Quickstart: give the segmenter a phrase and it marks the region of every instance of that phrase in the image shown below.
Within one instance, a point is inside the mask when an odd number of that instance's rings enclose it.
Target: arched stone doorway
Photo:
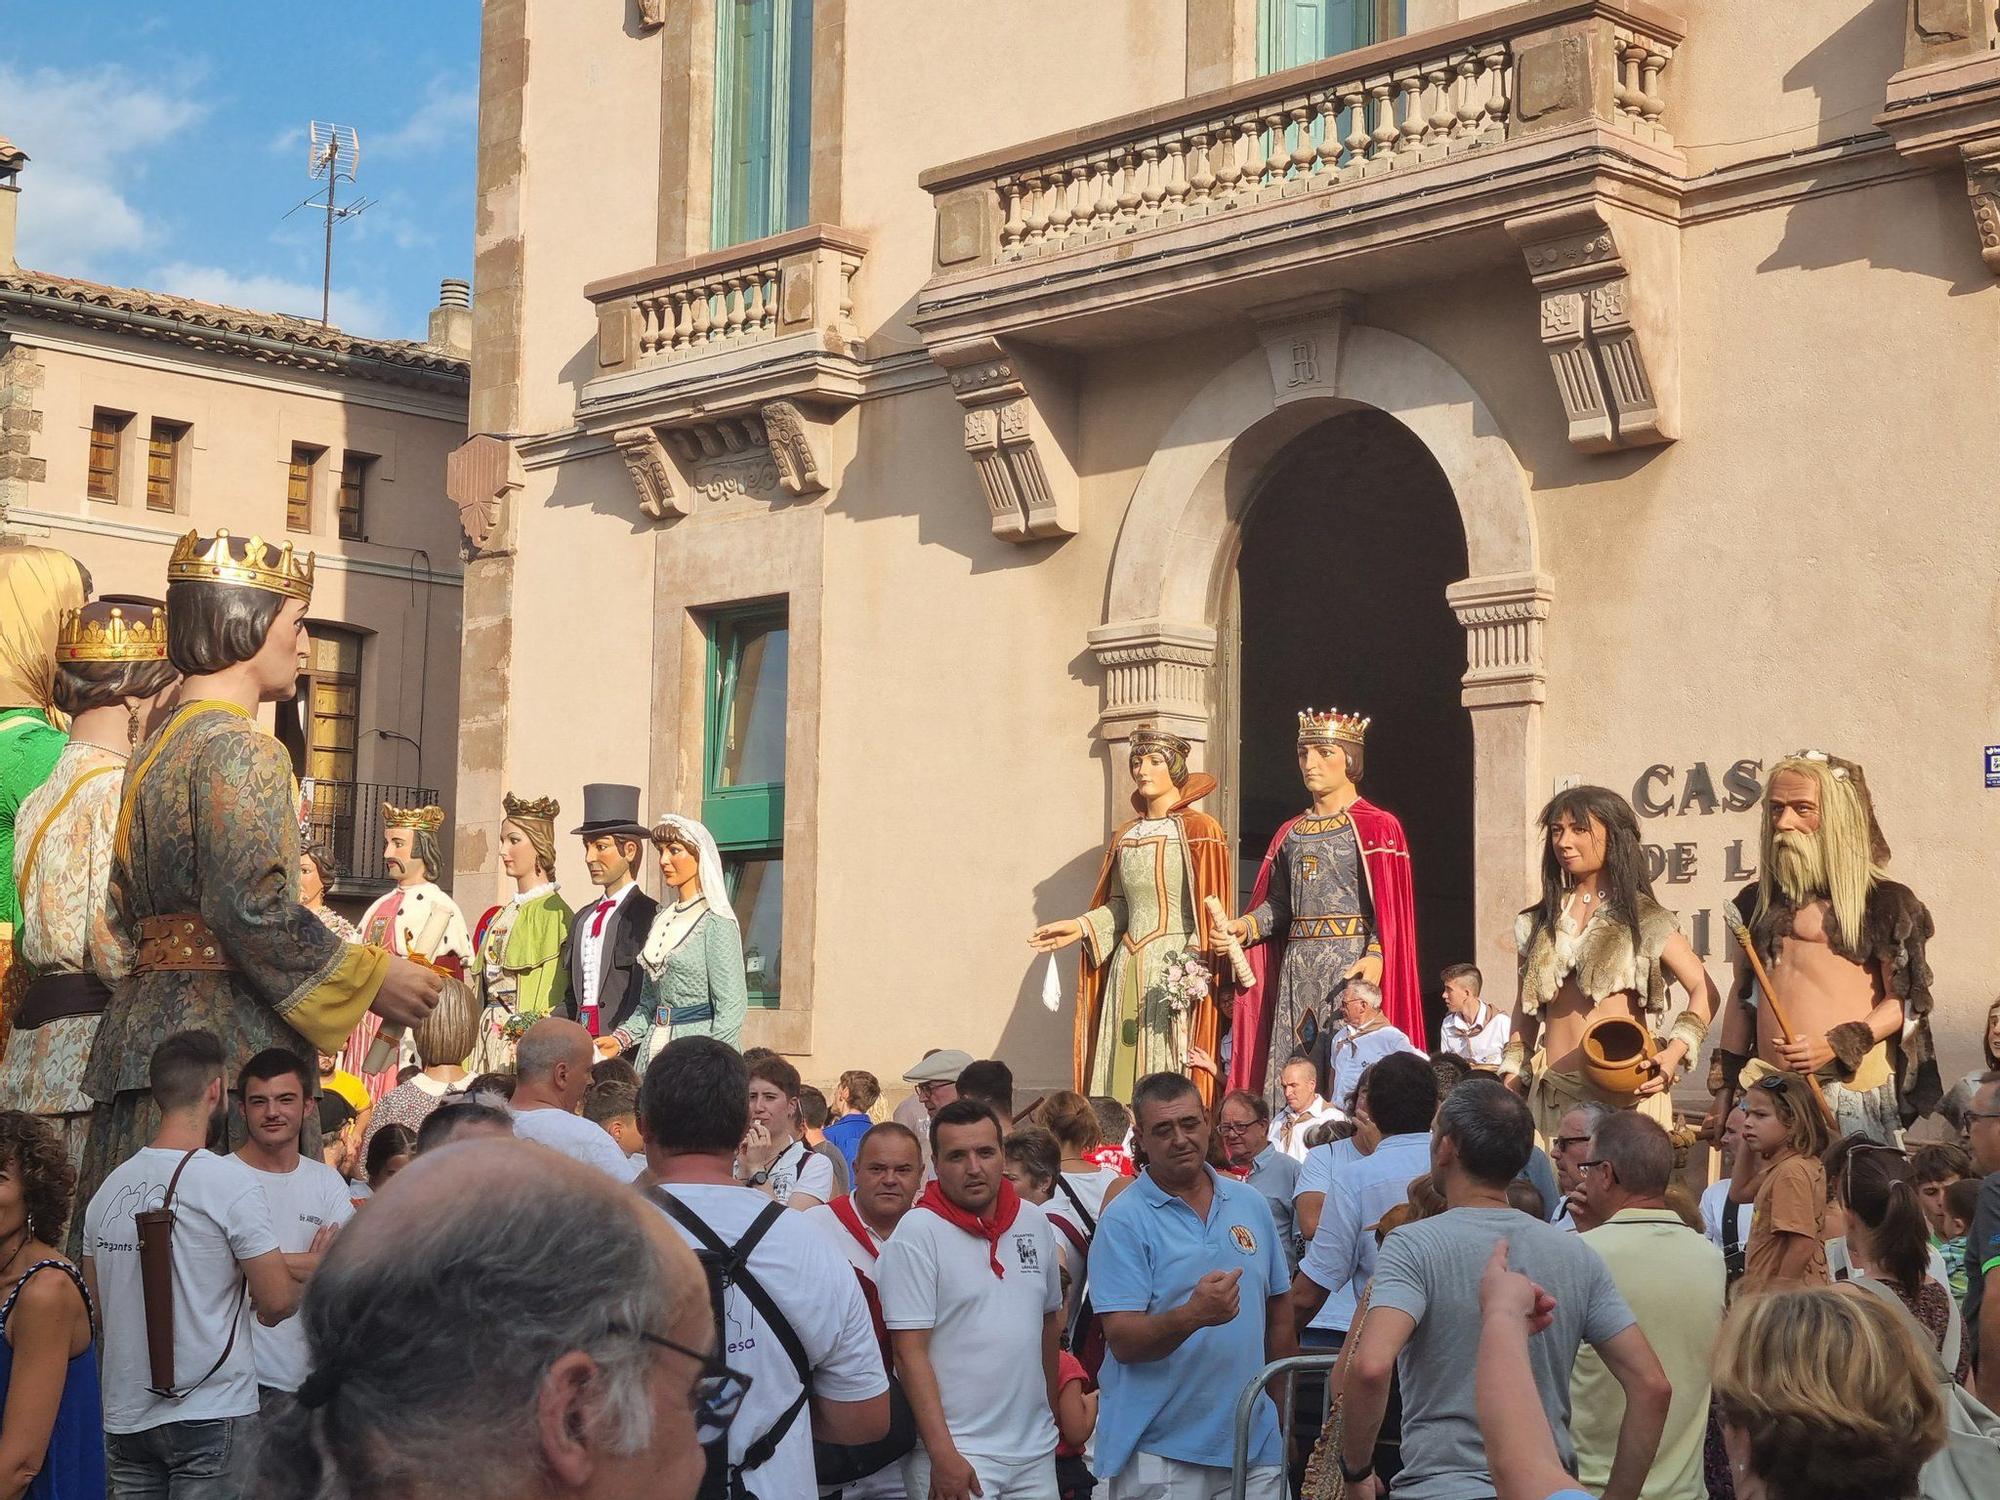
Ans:
[[[1363,794],[1397,814],[1410,838],[1420,970],[1431,1024],[1441,1018],[1430,976],[1473,953],[1473,734],[1460,694],[1462,631],[1446,600],[1447,587],[1465,575],[1465,541],[1449,484],[1430,452],[1392,416],[1364,407],[1325,420],[1292,442],[1275,460],[1244,515],[1234,580],[1220,621],[1217,736],[1209,761],[1226,767],[1225,823],[1239,843],[1239,884],[1246,884],[1276,828],[1305,805],[1295,759],[1295,714],[1306,705],[1370,715]]]
[[[1090,645],[1106,676],[1100,731],[1122,765],[1122,744],[1137,722],[1159,721],[1196,742],[1229,784],[1238,785],[1233,669],[1217,671],[1247,516],[1294,443],[1329,421],[1360,412],[1391,419],[1429,453],[1458,513],[1466,575],[1444,588],[1445,601],[1464,632],[1465,662],[1458,693],[1471,725],[1473,960],[1497,977],[1509,962],[1512,919],[1537,868],[1531,820],[1548,793],[1540,765],[1540,708],[1545,695],[1541,632],[1554,596],[1539,566],[1533,515],[1521,469],[1484,402],[1455,368],[1417,341],[1357,322],[1358,305],[1344,300],[1310,315],[1294,313],[1262,327],[1260,348],[1221,370],[1170,424],[1136,489],[1114,549],[1105,623],[1090,632]]]

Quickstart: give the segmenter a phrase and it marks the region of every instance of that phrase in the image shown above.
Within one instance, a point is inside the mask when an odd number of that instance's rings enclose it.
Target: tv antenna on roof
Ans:
[[[329,326],[331,265],[335,225],[361,213],[371,206],[374,200],[358,199],[344,207],[337,204],[338,183],[354,184],[358,170],[359,150],[358,134],[352,127],[314,121],[309,123],[309,178],[326,183],[324,195],[325,232],[321,326]],[[321,206],[321,194],[315,193],[285,215],[307,206]]]

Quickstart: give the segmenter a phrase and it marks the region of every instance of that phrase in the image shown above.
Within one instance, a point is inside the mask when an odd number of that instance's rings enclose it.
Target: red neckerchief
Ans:
[[[872,1233],[861,1218],[851,1199],[851,1195],[843,1195],[831,1201],[830,1206],[835,1216],[858,1244],[865,1250],[871,1259],[879,1258],[879,1252]]]
[[[894,1371],[893,1349],[880,1304],[878,1290],[869,1276],[856,1267],[855,1273],[883,1356],[885,1369]],[[841,1195],[828,1204],[836,1218],[852,1237],[867,1253],[871,1259],[879,1259],[879,1252],[873,1236],[853,1205],[850,1195]]]
[[[997,1253],[999,1237],[1012,1227],[1018,1215],[1020,1199],[1012,1183],[1003,1178],[989,1217],[978,1216],[949,1201],[942,1192],[940,1184],[935,1180],[928,1184],[914,1206],[929,1210],[961,1230],[987,1242],[991,1268],[996,1277],[1004,1278],[1004,1271]]]
[[[1241,1166],[1227,1165],[1219,1169],[1222,1174],[1238,1181],[1246,1181],[1254,1167],[1254,1161]]]
[[[1103,1146],[1085,1154],[1084,1159],[1100,1167],[1109,1167],[1128,1177],[1136,1176],[1136,1167],[1129,1153],[1121,1146]]]

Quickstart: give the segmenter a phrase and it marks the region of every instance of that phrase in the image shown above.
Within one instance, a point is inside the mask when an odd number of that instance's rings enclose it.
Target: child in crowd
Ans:
[[[1948,1271],[1948,1280],[1953,1297],[1962,1303],[1968,1290],[1966,1261],[1968,1236],[1981,1185],[1981,1178],[1968,1175],[1951,1184],[1946,1193],[1943,1220],[1945,1237],[1936,1245]]]
[[[1944,1228],[1945,1196],[1952,1183],[1975,1176],[1970,1154],[1960,1144],[1939,1142],[1915,1146],[1909,1153],[1911,1172],[1928,1225],[1932,1244],[1941,1249],[1948,1236]]]
[[[1091,1500],[1096,1482],[1084,1458],[1085,1448],[1095,1429],[1100,1396],[1081,1360],[1065,1348],[1058,1353],[1058,1392],[1055,1412],[1058,1434],[1056,1472],[1059,1500]],[[1065,1303],[1071,1293],[1071,1274],[1066,1264],[1059,1274]]]
[[[1823,1109],[1804,1076],[1787,1072],[1761,1076],[1744,1093],[1739,1171],[1747,1171],[1746,1156],[1761,1164],[1761,1178],[1754,1200],[1752,1229],[1744,1252],[1745,1269],[1734,1289],[1734,1300],[1765,1291],[1827,1284],[1830,1278],[1824,1241],[1828,1203],[1823,1158],[1832,1141]]]

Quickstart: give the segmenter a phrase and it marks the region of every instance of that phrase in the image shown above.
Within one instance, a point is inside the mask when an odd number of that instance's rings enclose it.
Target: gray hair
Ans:
[[[1675,1169],[1675,1153],[1671,1138],[1659,1123],[1634,1110],[1613,1112],[1593,1127],[1591,1154],[1608,1165],[1620,1186],[1637,1197],[1651,1198],[1664,1196]]]
[[[532,1027],[521,1036],[516,1050],[515,1075],[518,1080],[549,1080],[557,1063],[573,1061],[577,1050],[574,1032],[562,1027]]]
[[[1346,997],[1356,998],[1372,1008],[1380,1009],[1383,1005],[1383,995],[1379,985],[1373,982],[1358,977],[1348,981],[1345,990]]]
[[[282,1403],[267,1423],[251,1492],[272,1500],[335,1500],[382,1493],[503,1494],[542,1464],[532,1414],[552,1364],[578,1350],[595,1361],[593,1437],[607,1453],[629,1457],[652,1442],[653,1406],[647,1387],[652,1350],[636,1333],[668,1327],[678,1298],[638,1212],[608,1212],[603,1191],[542,1168],[522,1145],[521,1178],[502,1204],[489,1195],[454,1193],[389,1243],[352,1232],[337,1239],[309,1284],[298,1316],[313,1368],[299,1398]]]
[[[1451,1090],[1438,1110],[1435,1128],[1438,1135],[1453,1141],[1460,1165],[1469,1177],[1487,1187],[1505,1187],[1526,1168],[1532,1154],[1534,1134],[1532,1119],[1525,1102],[1492,1077],[1472,1077]]]
[[[1558,1123],[1572,1115],[1581,1115],[1585,1122],[1584,1133],[1588,1135],[1595,1132],[1602,1123],[1616,1112],[1611,1107],[1597,1100],[1580,1100],[1566,1109],[1558,1119]]]

